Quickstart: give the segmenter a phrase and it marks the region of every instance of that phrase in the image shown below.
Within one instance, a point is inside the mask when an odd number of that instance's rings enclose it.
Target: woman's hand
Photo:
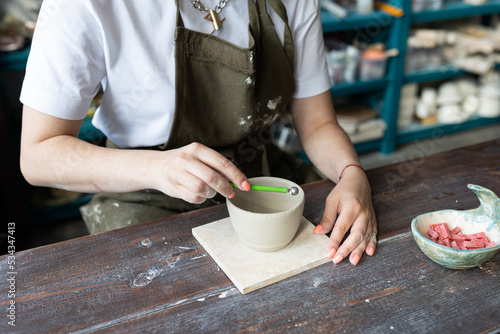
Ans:
[[[191,203],[199,204],[204,202],[207,198],[213,198],[218,192],[225,197],[231,198],[234,197],[234,187],[228,182],[232,182],[242,190],[249,191],[251,186],[245,175],[229,160],[217,152],[199,143],[193,143],[181,148],[164,152],[157,164],[160,168],[155,172],[158,182],[158,189],[168,195],[179,198]]]
[[[371,200],[371,190],[365,173],[360,169],[356,167],[350,167],[346,169],[341,180],[334,188],[326,199],[325,209],[323,217],[319,225],[315,228],[314,232],[320,234],[325,234],[332,231],[327,248],[329,258],[336,264],[340,262],[349,255],[349,260],[353,265],[357,265],[364,252],[370,256],[374,254],[377,243],[376,235],[377,233],[377,225],[374,211]],[[348,237],[342,242],[348,231],[349,233]]]
[[[308,156],[315,166],[327,177],[332,180],[338,180],[342,173],[342,179],[327,197],[323,218],[314,231],[320,234],[325,234],[332,231],[327,250],[329,257],[333,259],[333,263],[338,263],[350,255],[350,262],[356,266],[364,252],[371,256],[375,253],[377,228],[376,220],[371,200],[371,191],[367,177],[363,170],[353,166],[348,168],[344,167],[351,164],[361,164],[347,133],[338,125],[329,90],[323,93],[312,97],[292,100],[290,105],[296,129],[301,139],[304,148]],[[349,230],[349,236],[342,242]]]
[[[156,189],[176,198],[181,198],[192,203],[202,203],[208,198],[214,197],[217,192],[228,198],[235,193],[230,181],[243,190],[249,190],[251,186],[246,177],[234,164],[217,152],[197,142],[175,150],[165,151],[105,148],[82,141],[78,137],[82,121],[66,120],[47,115],[25,105],[23,112],[23,120],[21,144],[21,169],[27,181],[33,185],[60,188],[73,191],[92,193],[110,192],[115,193],[129,192],[146,189]]]

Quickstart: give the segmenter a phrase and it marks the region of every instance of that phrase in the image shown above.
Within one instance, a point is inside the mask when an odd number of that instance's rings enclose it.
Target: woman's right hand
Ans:
[[[246,191],[250,190],[250,184],[244,174],[228,159],[219,153],[199,143],[193,143],[180,148],[163,152],[163,154],[159,156],[161,160],[157,163],[158,169],[155,173],[158,183],[157,189],[170,196],[180,198],[188,202],[198,204],[202,203],[207,199],[212,198],[218,193],[225,197],[231,198],[234,197],[234,189],[230,182],[234,183],[239,189]]]
[[[198,143],[194,143],[174,150],[164,151],[104,148],[81,140],[78,136],[82,121],[66,120],[47,115],[25,105],[23,112],[21,147],[21,169],[27,181],[33,185],[60,188],[72,191],[91,193],[99,193],[103,192],[118,193],[129,192],[146,189],[156,189],[168,195],[193,203],[201,203],[219,193],[226,197],[234,196],[234,189],[229,182],[233,183],[242,190],[250,190],[250,185],[245,175],[232,163],[218,152]]]

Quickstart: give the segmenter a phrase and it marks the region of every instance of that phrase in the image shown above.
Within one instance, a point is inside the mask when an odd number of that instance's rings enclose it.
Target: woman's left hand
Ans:
[[[374,254],[377,243],[377,226],[376,219],[371,199],[371,190],[366,176],[363,170],[356,167],[350,167],[346,169],[341,180],[334,188],[326,199],[325,210],[321,221],[314,231],[314,233],[321,234],[325,234],[332,231],[327,249],[329,258],[336,264],[340,262],[349,255],[349,260],[353,265],[357,265],[361,258],[364,252],[370,256]],[[342,241],[349,231],[349,234],[343,242]]]

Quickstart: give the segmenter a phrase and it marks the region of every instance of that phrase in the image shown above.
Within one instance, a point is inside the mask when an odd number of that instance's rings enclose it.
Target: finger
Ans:
[[[349,257],[349,261],[354,265],[357,265],[362,257],[363,253],[364,252],[368,249],[367,246],[372,238],[373,234],[373,228],[372,224],[369,224],[366,232],[364,236],[363,240],[351,253]]]
[[[224,195],[227,196],[233,192],[233,187],[225,180],[230,180],[241,190],[249,191],[251,186],[246,176],[228,159],[219,153],[205,146],[198,144],[194,148],[200,160],[208,166],[219,173],[224,181],[220,186],[223,187]],[[221,192],[217,189],[218,192]]]
[[[328,247],[329,249],[333,248],[338,249],[342,240],[349,230],[352,223],[356,218],[353,210],[344,210],[338,215],[332,229],[330,228],[332,232],[329,240]]]
[[[193,193],[201,197],[210,198],[214,197],[217,192],[226,197],[234,196],[234,189],[225,179],[222,175],[203,163],[198,162],[193,164],[189,167],[188,172],[196,178],[191,180],[192,184],[183,184],[191,189]]]
[[[331,231],[335,223],[337,217],[338,207],[338,201],[330,200],[327,198],[324,211],[323,216],[320,222],[313,231],[313,233],[318,234],[325,234]],[[328,247],[328,252],[330,249]]]
[[[333,263],[339,263],[346,257],[363,241],[366,231],[365,218],[361,217],[353,217],[353,213],[343,213],[338,218],[331,235],[329,244],[337,250],[333,259]],[[349,235],[341,245],[340,244],[347,233],[350,229]]]
[[[177,185],[178,193],[178,197],[189,203],[198,204],[205,202],[207,198],[211,198],[210,195],[216,192],[209,187],[201,180],[197,177],[191,174],[187,173],[183,175],[183,178],[178,180]]]
[[[368,243],[365,253],[371,256],[374,255],[377,245],[377,232],[378,232],[377,228],[377,224],[375,219],[373,219],[373,227],[372,232],[368,241]]]

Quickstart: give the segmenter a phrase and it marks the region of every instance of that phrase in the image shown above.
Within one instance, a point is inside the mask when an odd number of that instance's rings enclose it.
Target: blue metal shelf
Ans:
[[[341,20],[338,19],[326,11],[322,10],[321,15],[322,24],[324,33],[343,31],[351,30],[364,29],[384,28],[390,26],[395,22],[395,18],[381,11],[376,11],[372,14],[366,15],[360,15],[351,10],[347,17]]]
[[[468,72],[464,71],[453,65],[447,65],[439,68],[422,70],[414,73],[406,74],[404,78],[404,83],[418,83],[434,81],[441,80],[447,80],[457,78],[469,74]],[[498,62],[495,66],[495,70],[500,70],[500,65]]]
[[[428,10],[416,13],[412,13],[411,18],[411,22],[416,23],[444,20],[455,19],[480,15],[491,15],[500,12],[500,0],[490,0],[487,4],[477,6],[465,4],[460,1],[445,4],[443,8],[439,10]]]
[[[99,140],[105,137],[103,133],[92,125],[92,118],[88,117],[84,119],[81,127],[80,132],[78,137],[83,140],[91,142],[98,140]]]
[[[2,53],[0,53],[0,69],[7,71],[16,71],[25,69],[28,57],[30,50],[29,46],[21,50]]]
[[[417,123],[412,124],[400,131],[397,136],[396,141],[398,145],[404,144],[412,141],[433,138],[440,138],[445,135],[477,127],[500,123],[500,117],[494,118],[486,118],[478,116],[473,116],[471,119],[465,122],[457,124],[447,124],[437,123],[432,125],[424,126]]]
[[[389,82],[389,78],[382,78],[382,79],[370,81],[357,81],[353,83],[344,83],[336,84],[331,87],[331,93],[332,97],[336,97],[357,94],[363,93],[384,90],[388,86]]]
[[[81,197],[69,203],[61,205],[46,206],[40,207],[34,209],[38,218],[37,219],[37,223],[42,224],[52,223],[55,221],[61,221],[71,219],[78,217],[80,213],[79,208],[89,202],[92,198],[94,194],[82,194]]]
[[[354,144],[355,151],[359,154],[374,151],[376,151],[380,149],[382,141],[382,139],[374,139],[376,140],[365,141],[367,142],[362,142]]]
[[[462,70],[457,67],[452,65],[448,65],[436,69],[432,69],[422,70],[414,73],[406,74],[404,78],[404,83],[418,83],[434,81],[439,80],[446,80],[455,78],[469,74]]]

